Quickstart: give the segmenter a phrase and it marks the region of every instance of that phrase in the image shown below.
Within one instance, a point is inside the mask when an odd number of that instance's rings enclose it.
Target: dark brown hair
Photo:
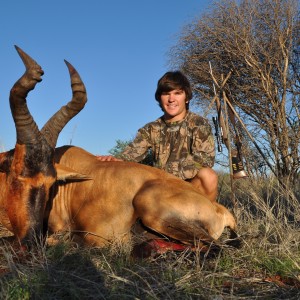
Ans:
[[[169,92],[175,89],[179,89],[185,91],[187,104],[186,102],[186,108],[189,109],[189,102],[192,98],[192,91],[189,80],[187,78],[182,72],[178,71],[174,71],[172,72],[170,71],[166,73],[158,80],[157,87],[155,94],[155,98],[159,103],[160,104],[161,99],[161,95],[166,92]]]

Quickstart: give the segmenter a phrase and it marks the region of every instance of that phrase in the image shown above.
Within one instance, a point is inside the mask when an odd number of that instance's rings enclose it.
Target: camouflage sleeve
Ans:
[[[200,168],[205,167],[213,167],[215,159],[215,146],[214,137],[212,133],[211,127],[208,123],[195,127],[193,130],[193,135],[191,148],[191,152],[184,158],[180,160],[178,168],[179,168],[179,176],[183,179],[189,179],[194,178]]]
[[[211,127],[207,122],[207,125],[204,125],[199,127],[195,130],[194,139],[192,147],[192,154],[194,159],[196,163],[201,164],[202,167],[213,167],[215,159],[215,144],[214,137],[212,133]]]
[[[141,161],[147,156],[149,148],[151,147],[150,138],[150,134],[148,131],[146,126],[140,129],[139,129],[136,136],[132,142],[128,144],[122,152],[120,156],[123,160],[130,161],[139,162]]]

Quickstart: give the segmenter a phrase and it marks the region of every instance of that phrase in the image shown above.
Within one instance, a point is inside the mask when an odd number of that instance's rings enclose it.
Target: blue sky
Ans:
[[[117,139],[128,140],[134,137],[138,128],[160,116],[161,112],[154,99],[157,80],[169,69],[167,52],[177,41],[177,37],[184,25],[190,23],[211,5],[213,1],[197,0],[104,0],[53,0],[49,1],[37,0],[11,0],[0,2],[0,116],[0,151],[12,149],[15,144],[15,129],[9,107],[9,93],[12,86],[24,72],[24,67],[14,47],[18,45],[41,65],[45,73],[42,81],[28,96],[28,106],[40,129],[57,110],[71,99],[70,80],[64,58],[73,64],[80,74],[87,88],[88,102],[86,106],[61,132],[57,145],[73,144],[82,147],[95,154],[107,154],[110,149],[114,147]]]

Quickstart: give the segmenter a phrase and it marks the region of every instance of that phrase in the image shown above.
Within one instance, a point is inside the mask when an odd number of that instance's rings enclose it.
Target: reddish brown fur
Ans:
[[[14,156],[9,174],[7,178],[7,183],[9,187],[7,195],[8,202],[6,207],[8,216],[15,235],[21,239],[25,236],[29,226],[29,221],[30,217],[28,214],[28,210],[26,206],[26,202],[21,199],[28,199],[28,190],[30,187],[28,184],[26,179],[21,177],[21,174],[24,169],[24,160],[26,153],[26,146],[17,144],[15,148]]]
[[[13,232],[21,241],[26,235],[31,225],[30,220],[31,220],[29,204],[30,191],[34,188],[39,188],[44,185],[47,192],[46,196],[48,200],[49,189],[55,181],[56,177],[46,176],[39,172],[35,177],[24,177],[22,174],[25,169],[24,163],[26,155],[26,146],[17,144],[15,148],[14,155],[9,173],[5,180],[6,184],[8,187],[5,196],[6,200],[5,210],[7,211],[7,215],[10,221]],[[45,201],[44,206],[47,205]]]

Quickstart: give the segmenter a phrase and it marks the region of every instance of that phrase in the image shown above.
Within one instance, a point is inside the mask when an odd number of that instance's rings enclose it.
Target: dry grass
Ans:
[[[180,253],[170,252],[143,260],[133,259],[130,255],[130,245],[121,245],[117,243],[112,247],[105,249],[79,247],[65,236],[59,237],[60,241],[56,246],[41,246],[38,252],[32,253],[24,261],[9,247],[1,247],[0,270],[0,291],[1,299],[210,299],[214,300],[229,299],[300,299],[300,213],[299,194],[294,197],[284,192],[273,182],[251,182],[247,180],[240,180],[235,183],[235,192],[237,203],[234,209],[239,225],[239,232],[243,241],[242,249],[225,248],[215,256],[205,255],[198,252],[185,251]],[[222,189],[222,201],[231,204],[229,188],[226,179]],[[2,230],[0,235],[8,233]]]

